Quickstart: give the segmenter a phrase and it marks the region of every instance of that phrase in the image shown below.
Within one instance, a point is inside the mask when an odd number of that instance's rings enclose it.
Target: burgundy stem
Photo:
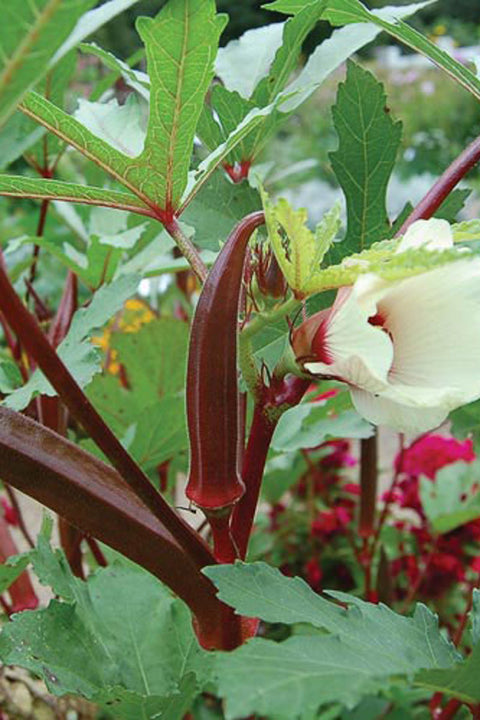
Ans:
[[[288,376],[284,378],[278,378],[274,376],[271,381],[271,385],[260,390],[263,396],[255,408],[242,467],[242,476],[245,486],[245,493],[233,510],[231,529],[235,544],[242,559],[245,558],[255,515],[265,464],[274,430],[283,411],[298,404],[310,385],[311,381],[293,376]]]
[[[361,440],[360,484],[360,502],[359,525],[359,533],[362,538],[368,538],[373,534],[376,508],[377,484],[377,433],[375,429],[375,433],[369,438]]]
[[[201,567],[215,562],[212,554],[204,542],[170,507],[158,493],[147,477],[112,432],[95,409],[43,334],[35,319],[28,311],[18,297],[6,273],[0,267],[0,306],[13,330],[17,334],[28,353],[33,357],[72,414],[90,435],[118,471],[126,483],[130,485],[143,502],[172,534],[177,541],[192,558]]]
[[[35,544],[31,535],[26,525],[25,521],[23,517],[22,511],[14,490],[9,484],[4,482],[4,487],[9,499],[11,504],[15,511],[17,518],[18,523],[18,527],[23,536],[30,547],[34,549]]]
[[[458,156],[444,172],[414,209],[396,234],[398,236],[404,234],[410,225],[417,220],[422,219],[429,219],[440,206],[454,188],[473,167],[477,164],[480,159],[480,137],[478,137]]]
[[[41,204],[37,229],[36,234],[37,237],[43,237],[47,214],[50,203],[50,199],[44,199]],[[39,254],[40,249],[38,245],[35,245],[33,251],[31,268],[30,266],[29,280],[30,286],[34,282],[36,275],[36,271]],[[26,299],[28,300],[30,294],[30,290],[27,286],[27,294]]]
[[[265,465],[271,440],[277,423],[268,419],[264,413],[264,408],[258,404],[255,408],[242,467],[242,476],[246,489],[243,497],[234,509],[232,521],[232,531],[241,559],[245,558],[256,509]]]

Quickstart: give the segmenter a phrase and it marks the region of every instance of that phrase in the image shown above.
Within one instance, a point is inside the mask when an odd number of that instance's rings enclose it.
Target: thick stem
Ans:
[[[360,489],[359,535],[363,538],[368,538],[373,534],[375,517],[377,489],[377,431],[371,437],[361,441]]]
[[[18,297],[6,273],[0,267],[0,305],[10,325],[21,341],[27,351],[46,376],[74,417],[84,428],[118,471],[126,483],[130,485],[143,502],[171,533],[182,547],[200,567],[215,563],[214,559],[208,548],[198,535],[176,514],[158,493],[138,465],[123,447],[90,402],[66,367],[53,349],[34,318],[28,311]]]
[[[199,253],[191,241],[186,236],[183,232],[175,217],[168,221],[162,220],[166,230],[175,241],[182,254],[190,264],[193,270],[199,279],[201,283],[204,283],[208,274],[208,270]]]
[[[208,520],[212,533],[214,549],[214,556],[218,563],[223,564],[233,563],[240,556],[234,543],[230,526],[232,512],[232,508],[229,508],[224,511],[207,513]]]
[[[265,415],[263,406],[257,405],[255,408],[248,441],[244,457],[242,469],[242,478],[245,484],[245,493],[235,508],[233,513],[231,530],[241,558],[245,558],[258,500],[263,473],[271,440],[276,426],[276,421],[272,421]]]
[[[417,220],[422,219],[429,219],[441,205],[454,188],[473,167],[477,164],[480,159],[480,137],[478,137],[457,157],[434,184],[424,197],[417,205],[396,234],[398,236],[404,234],[410,225]]]

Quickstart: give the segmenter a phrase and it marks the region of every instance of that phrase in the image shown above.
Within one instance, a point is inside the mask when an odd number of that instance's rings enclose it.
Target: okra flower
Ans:
[[[418,275],[394,282],[388,282],[371,273],[361,274],[352,287],[341,288],[332,307],[311,317],[293,332],[292,343],[297,360],[305,371],[315,376],[335,378],[349,384],[353,402],[359,413],[374,424],[391,426],[400,431],[416,433],[431,429],[443,422],[451,410],[480,397],[480,259],[460,252],[457,260]],[[453,242],[450,227],[446,221],[431,220],[415,222],[401,241],[397,253],[422,246],[432,250],[452,248]]]

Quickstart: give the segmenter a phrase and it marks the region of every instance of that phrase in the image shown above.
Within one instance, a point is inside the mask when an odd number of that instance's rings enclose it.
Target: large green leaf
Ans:
[[[336,104],[333,108],[333,118],[339,141],[338,149],[330,155],[333,169],[346,197],[347,205],[347,231],[345,239],[335,248],[342,256],[365,249],[375,242],[387,238],[391,230],[386,208],[386,191],[401,139],[401,123],[393,121],[386,106],[386,99],[383,87],[369,72],[349,62],[345,82],[340,84]]]
[[[158,711],[164,709],[166,719],[181,720],[195,694],[208,678],[212,660],[198,645],[193,632],[190,614],[181,601],[175,599],[161,583],[142,569],[132,565],[117,562],[89,577],[86,583],[74,578],[61,551],[52,552],[45,541],[29,555],[42,582],[50,584],[63,601],[53,600],[46,609],[17,614],[11,623],[4,627],[0,640],[0,655],[3,661],[25,667],[44,679],[50,691],[57,695],[73,693],[82,695],[114,710],[116,717],[132,720],[147,720],[158,716]]]
[[[214,0],[176,0],[167,4],[155,19],[141,18],[136,22],[139,33],[146,46],[147,62],[151,83],[150,117],[145,148],[141,157],[142,166],[154,168],[161,178],[152,198],[164,209],[177,209],[186,185],[196,126],[202,109],[204,98],[214,74],[214,63],[220,34],[225,24],[225,17],[216,15]]]
[[[434,531],[440,533],[447,533],[471,521],[480,517],[480,495],[477,490],[480,465],[480,460],[472,464],[461,462],[455,463],[441,469],[437,474],[434,482],[425,477],[420,480],[420,493],[423,509]]]
[[[0,29],[0,126],[4,123],[13,112],[17,104],[28,89],[40,80],[47,70],[49,62],[56,51],[70,34],[81,15],[93,5],[96,0],[32,0],[28,2],[19,2],[15,0],[5,0],[2,4],[2,21]]]
[[[231,654],[218,656],[217,672],[221,696],[227,700],[227,719],[254,713],[272,714],[277,718],[306,718],[322,704],[335,701],[352,707],[366,694],[385,687],[390,678],[412,678],[415,672],[425,669],[442,670],[453,667],[460,656],[439,631],[437,619],[425,606],[418,605],[413,617],[409,618],[395,613],[385,606],[367,603],[344,593],[330,593],[343,607],[318,596],[300,578],[288,578],[264,563],[245,564],[237,562],[234,566],[216,566],[203,570],[219,589],[219,597],[241,614],[287,624],[306,623],[329,633],[320,635],[313,631],[279,644],[257,638]]]
[[[94,296],[88,308],[78,310],[74,315],[69,332],[58,348],[58,354],[82,388],[86,386],[100,369],[100,355],[97,349],[91,342],[91,335],[93,331],[101,327],[118,311],[122,308],[124,302],[137,290],[140,278],[136,276],[123,276],[116,281],[101,288]],[[56,392],[42,373],[37,368],[26,384],[9,395],[3,403],[14,410],[21,410],[28,406],[32,398],[40,394],[54,396]]]
[[[476,97],[480,100],[480,81],[472,71],[448,54],[424,35],[400,20],[390,22],[369,11],[359,0],[328,0],[327,7],[323,17],[334,25],[344,25],[352,23],[373,23],[409,47],[426,56]]]

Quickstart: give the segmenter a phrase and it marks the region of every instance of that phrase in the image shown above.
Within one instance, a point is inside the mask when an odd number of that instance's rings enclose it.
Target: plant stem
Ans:
[[[374,434],[369,438],[361,440],[360,484],[361,493],[360,498],[359,527],[359,535],[363,538],[368,538],[374,533],[374,525],[376,505],[377,487],[377,431],[375,430]]]
[[[292,296],[284,303],[269,312],[256,315],[241,331],[241,338],[248,339],[258,332],[267,325],[273,324],[278,320],[288,315],[292,312],[298,309],[301,305],[301,301]]]
[[[264,412],[264,406],[256,405],[254,411],[250,432],[242,467],[242,478],[245,484],[245,493],[235,507],[233,513],[231,529],[234,538],[241,558],[245,558],[246,552],[256,510],[264,468],[272,436],[276,425],[276,421],[270,421]]]
[[[199,253],[192,242],[186,237],[175,217],[171,219],[163,221],[164,227],[170,235],[175,241],[183,256],[187,259],[201,283],[204,283],[208,274],[208,270]]]
[[[480,137],[478,137],[466,148],[462,152],[449,166],[417,205],[396,234],[398,236],[404,234],[410,225],[417,220],[422,219],[429,219],[441,205],[455,187],[463,178],[477,163],[480,159]]]
[[[15,511],[18,521],[18,527],[21,532],[27,543],[31,548],[35,548],[35,544],[30,534],[23,517],[22,511],[19,504],[16,494],[13,489],[9,484],[4,482],[4,487],[7,494],[9,498],[11,504]]]
[[[10,325],[21,341],[26,350],[46,376],[74,417],[84,428],[118,471],[124,480],[136,493],[150,510],[171,533],[180,545],[200,567],[215,562],[210,550],[192,528],[177,515],[155,489],[147,477],[112,432],[95,409],[50,344],[33,316],[28,311],[18,297],[6,273],[0,267],[0,305]]]
[[[50,203],[50,199],[44,199],[41,204],[36,234],[36,237],[41,237],[43,236],[48,210]],[[36,275],[37,262],[38,260],[40,250],[39,245],[35,245],[33,250],[32,259],[28,281],[30,285],[34,282]],[[26,300],[28,301],[30,294],[30,288],[27,286]]]

